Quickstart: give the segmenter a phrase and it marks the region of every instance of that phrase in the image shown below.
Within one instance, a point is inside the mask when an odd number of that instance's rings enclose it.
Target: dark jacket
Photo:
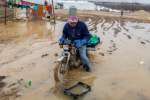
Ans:
[[[63,30],[63,34],[62,38],[72,40],[72,41],[76,40],[80,40],[85,39],[88,41],[89,40],[91,36],[85,23],[81,21],[79,21],[76,26],[75,28],[74,26],[74,28],[69,25],[69,23],[66,23]]]

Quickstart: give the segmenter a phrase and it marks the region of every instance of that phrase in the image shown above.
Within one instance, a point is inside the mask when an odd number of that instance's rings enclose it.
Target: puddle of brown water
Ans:
[[[150,48],[150,43],[144,41],[148,40],[150,40],[149,35],[149,33],[145,32],[149,29],[150,25],[150,24],[138,23],[126,23],[126,21],[123,28],[121,24],[119,26],[121,30],[118,34],[118,35],[114,37],[113,35],[113,31],[112,31],[115,26],[116,29],[118,22],[115,21],[115,24],[108,30],[104,30],[100,27],[103,23],[98,24],[99,28],[98,33],[99,33],[103,41],[103,43],[100,49],[100,52],[104,52],[105,56],[106,57],[99,56],[96,60],[100,63],[93,66],[97,68],[95,68],[97,78],[94,83],[95,83],[93,87],[94,88],[92,93],[86,97],[85,96],[85,100],[127,100],[125,99],[132,100],[149,100],[150,98],[149,93],[150,93],[148,85],[150,81],[149,80],[148,78],[150,74],[148,69],[146,69],[146,65],[148,67],[149,65],[148,60],[150,57],[147,53]],[[130,27],[135,25],[137,25],[142,28],[135,30],[137,29],[132,29],[132,27]],[[145,63],[144,64],[139,62],[143,61]],[[99,62],[102,60],[103,58],[103,62]],[[105,34],[101,33],[105,32]],[[117,48],[117,50],[114,49]],[[108,56],[107,54],[108,51]]]
[[[35,21],[33,22],[10,22],[6,25],[1,24],[0,27],[0,31],[1,29],[0,33],[1,37],[0,40],[3,42],[8,41],[8,42],[13,40],[14,41],[21,41],[30,37],[32,37],[36,39],[41,39],[46,37],[50,37],[49,38],[51,41],[55,36],[55,34],[51,34],[55,32],[55,25],[51,25],[50,22],[39,21]]]

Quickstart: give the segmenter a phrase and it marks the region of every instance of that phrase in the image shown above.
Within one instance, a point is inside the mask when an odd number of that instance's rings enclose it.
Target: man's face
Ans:
[[[77,23],[78,22],[71,22],[68,24],[72,27],[76,27]]]

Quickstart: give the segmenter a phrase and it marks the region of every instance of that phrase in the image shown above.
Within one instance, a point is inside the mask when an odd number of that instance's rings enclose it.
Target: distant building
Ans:
[[[61,1],[57,1],[57,5],[58,3],[62,4],[64,9],[68,9],[72,6],[75,6],[77,9],[82,10],[95,10],[96,9],[96,5],[93,3],[86,1],[80,1],[82,0],[79,1],[67,0],[63,0]]]

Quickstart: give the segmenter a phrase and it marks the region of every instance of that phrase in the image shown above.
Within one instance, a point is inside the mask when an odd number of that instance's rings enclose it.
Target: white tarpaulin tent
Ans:
[[[68,9],[72,6],[74,6],[78,9],[83,10],[95,10],[96,8],[96,7],[93,3],[86,1],[77,1],[67,0],[69,1],[63,0],[58,0],[60,1],[56,1],[63,4],[64,8],[64,9]]]

